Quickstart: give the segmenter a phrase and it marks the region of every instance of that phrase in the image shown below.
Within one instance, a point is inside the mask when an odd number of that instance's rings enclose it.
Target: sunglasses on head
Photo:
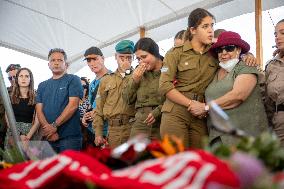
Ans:
[[[17,76],[9,76],[8,78],[10,81],[17,78],[15,77]]]
[[[226,52],[233,52],[236,48],[236,46],[234,45],[226,45],[228,46],[224,46],[217,48],[216,48],[215,52],[218,54],[223,52],[224,49]]]

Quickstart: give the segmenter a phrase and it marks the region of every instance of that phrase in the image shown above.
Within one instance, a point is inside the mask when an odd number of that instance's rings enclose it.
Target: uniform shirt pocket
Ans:
[[[104,91],[108,92],[109,91],[114,90],[116,88],[116,84],[114,83],[110,83],[112,84],[107,84]]]
[[[171,112],[173,108],[174,104],[173,102],[167,99],[163,105],[161,111],[162,112]]]
[[[195,62],[183,61],[185,62],[180,62],[182,63],[178,64],[178,71],[183,71],[196,69],[197,67],[197,63]]]

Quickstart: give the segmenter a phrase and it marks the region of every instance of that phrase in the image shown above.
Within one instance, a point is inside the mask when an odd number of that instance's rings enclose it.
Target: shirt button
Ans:
[[[188,62],[185,62],[185,65],[188,65]]]

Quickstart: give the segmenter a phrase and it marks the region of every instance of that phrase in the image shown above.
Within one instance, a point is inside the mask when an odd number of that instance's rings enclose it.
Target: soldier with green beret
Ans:
[[[95,141],[96,145],[101,145],[106,142],[103,136],[103,124],[104,120],[107,120],[109,126],[108,129],[108,140],[109,146],[113,148],[127,141],[129,138],[132,123],[134,119],[135,112],[134,105],[125,103],[122,98],[122,91],[125,86],[130,75],[129,71],[131,68],[131,64],[133,59],[134,43],[129,40],[123,40],[118,43],[115,48],[116,51],[115,56],[118,66],[117,70],[113,73],[108,74],[101,80],[96,98],[96,103],[95,114],[93,122],[93,126],[95,130],[96,134]]]
[[[159,53],[159,48],[157,44],[150,38],[141,38],[135,45],[134,51],[139,62],[138,66],[133,72],[127,86],[123,91],[123,97],[125,101],[129,104],[135,103],[135,107],[137,111],[135,118],[135,122],[132,127],[130,137],[140,134],[145,134],[151,139],[160,139],[160,128],[161,108],[165,98],[158,93],[158,88],[159,80],[161,72],[162,62],[163,57]]]

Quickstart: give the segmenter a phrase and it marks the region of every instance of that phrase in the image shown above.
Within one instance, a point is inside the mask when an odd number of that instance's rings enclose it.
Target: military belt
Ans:
[[[205,95],[196,93],[188,92],[181,92],[183,95],[192,100],[199,101],[200,102],[204,102],[205,100],[204,101],[204,96]]]
[[[137,111],[142,112],[142,113],[147,112],[147,113],[150,112],[156,108],[158,106],[148,106],[146,107],[141,107],[137,108]]]
[[[118,116],[114,116],[109,119],[108,118],[108,122],[109,126],[120,126],[125,125],[129,123],[133,122],[134,118],[135,117],[131,117],[127,115],[116,115]]]
[[[280,105],[275,105],[275,112],[284,111],[284,104],[278,104]]]

